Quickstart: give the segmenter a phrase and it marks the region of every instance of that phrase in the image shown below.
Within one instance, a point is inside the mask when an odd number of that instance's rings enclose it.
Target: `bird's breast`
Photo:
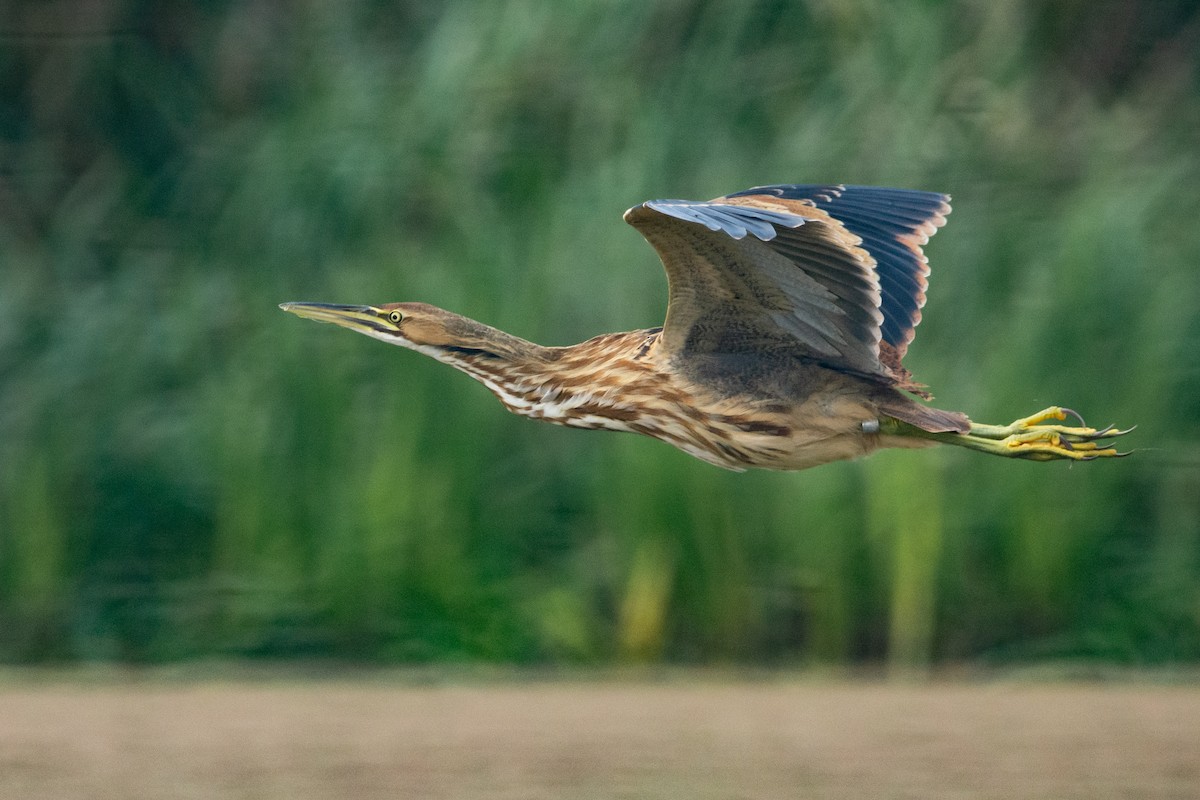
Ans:
[[[632,432],[659,439],[697,458],[724,468],[741,471],[747,468],[798,469],[866,454],[879,446],[879,437],[864,431],[862,425],[879,413],[850,384],[853,380],[831,372],[820,381],[805,375],[801,392],[728,391],[656,361],[653,346],[646,350],[647,332],[608,335],[568,349],[543,368],[515,371],[487,362],[459,365],[493,392],[511,413],[573,428]]]

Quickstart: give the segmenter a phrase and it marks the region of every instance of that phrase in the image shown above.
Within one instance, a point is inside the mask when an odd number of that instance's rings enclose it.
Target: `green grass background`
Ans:
[[[773,664],[889,662],[905,669],[939,662],[1083,659],[1158,664],[1200,658],[1200,16],[1190,1],[966,0],[959,2],[461,0],[457,2],[100,0],[7,4],[0,8],[0,660],[165,661],[202,657],[340,658],[392,662],[608,663],[625,660]],[[280,313],[279,301],[431,302],[549,345],[660,323],[667,289],[655,255],[619,214],[649,197],[705,198],[772,181],[872,183],[947,191],[956,197],[951,223],[929,245],[931,296],[908,364],[946,406],[997,423],[1061,402],[1097,423],[1138,424],[1132,459],[1082,465],[1015,463],[952,449],[893,453],[798,473],[726,473],[645,438],[556,429],[507,415],[481,385],[427,358]]]

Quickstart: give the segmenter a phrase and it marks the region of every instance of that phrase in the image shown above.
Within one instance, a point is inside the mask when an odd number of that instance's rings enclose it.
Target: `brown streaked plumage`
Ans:
[[[659,253],[669,280],[669,303],[664,327],[603,335],[569,347],[544,347],[422,302],[356,306],[288,302],[280,307],[307,318],[334,323],[446,362],[484,384],[514,413],[572,427],[629,431],[661,439],[696,457],[725,468],[799,469],[863,455],[883,447],[921,447],[940,441],[1011,458],[1084,460],[1121,455],[1101,441],[1126,431],[1057,424],[1072,413],[1056,406],[1006,426],[975,424],[963,414],[930,407],[911,396],[929,397],[901,364],[924,307],[929,270],[922,248],[951,212],[947,195],[876,187],[781,185],[755,188],[706,202],[671,200],[650,201],[627,211],[625,217]]]

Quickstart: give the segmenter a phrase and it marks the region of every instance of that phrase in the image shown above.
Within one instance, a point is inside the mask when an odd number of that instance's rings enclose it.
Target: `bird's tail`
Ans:
[[[970,419],[963,413],[943,410],[919,404],[898,392],[881,400],[879,407],[881,412],[930,433],[968,433],[971,429]]]

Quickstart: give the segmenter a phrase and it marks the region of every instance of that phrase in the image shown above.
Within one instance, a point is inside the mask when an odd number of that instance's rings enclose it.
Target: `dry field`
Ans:
[[[579,798],[922,798],[1020,800],[1024,798],[1200,798],[1200,689],[1194,685],[966,683],[912,685],[826,681],[695,681],[491,682],[425,686],[386,680],[101,681],[10,677],[0,682],[0,798],[52,798],[280,798]]]

